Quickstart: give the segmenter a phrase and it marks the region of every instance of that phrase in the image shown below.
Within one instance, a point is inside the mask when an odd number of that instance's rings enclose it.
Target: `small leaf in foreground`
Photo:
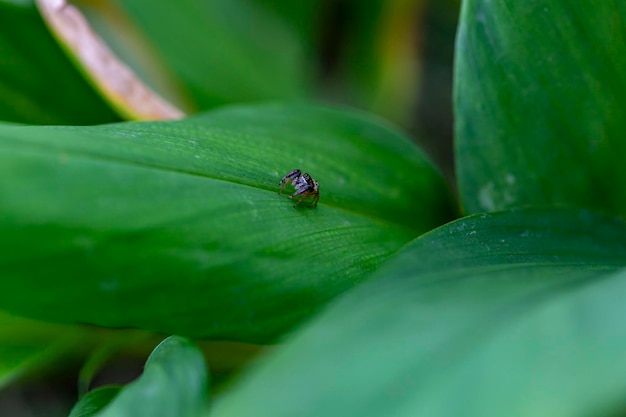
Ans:
[[[208,402],[207,391],[208,378],[206,365],[201,352],[196,346],[186,339],[176,336],[171,336],[157,346],[146,362],[144,372],[140,378],[125,387],[99,412],[92,415],[100,417],[191,417],[199,415],[207,406]],[[104,400],[99,396],[98,401],[102,404],[113,391],[106,391]]]
[[[101,411],[105,407],[115,398],[122,388],[118,386],[104,386],[106,387],[101,387],[89,392],[78,401],[72,409],[68,417],[90,417],[95,415]]]
[[[418,238],[376,274],[376,278],[353,290],[267,358],[237,386],[214,405],[210,417],[276,416],[451,416],[484,417],[509,415],[534,417],[587,416],[620,410],[624,403],[626,360],[626,326],[622,325],[626,310],[622,297],[626,292],[626,223],[582,211],[549,210],[519,210],[463,218]]]

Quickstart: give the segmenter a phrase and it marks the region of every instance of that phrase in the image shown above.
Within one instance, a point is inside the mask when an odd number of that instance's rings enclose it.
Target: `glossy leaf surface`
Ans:
[[[181,417],[196,417],[207,407],[207,369],[202,354],[198,348],[186,339],[176,336],[171,336],[154,349],[146,363],[142,376],[132,383],[123,388],[101,411],[93,415],[97,417],[152,417],[156,416]],[[112,396],[114,392],[108,391],[99,395],[98,402],[102,403],[107,400],[106,396]]]
[[[577,416],[602,415],[623,405],[626,338],[623,295],[626,290],[626,223],[580,211],[521,210],[462,218],[416,239],[376,274],[375,278],[350,292],[264,361],[214,407],[211,417],[272,415],[279,416],[462,416]]]
[[[414,145],[390,127],[358,113],[306,105],[229,108],[178,122],[129,123],[87,128],[44,128],[4,126],[0,128],[0,253],[0,306],[12,312],[53,320],[91,323],[108,326],[134,326],[158,331],[205,337],[266,341],[284,332],[330,299],[364,279],[405,242],[447,220],[452,214],[447,190],[439,174]],[[280,178],[297,167],[319,180],[321,200],[318,208],[292,207],[293,201],[277,194]]]
[[[118,386],[105,386],[91,391],[82,397],[79,400],[72,409],[68,417],[90,417],[96,415],[104,408],[118,395],[122,388]]]

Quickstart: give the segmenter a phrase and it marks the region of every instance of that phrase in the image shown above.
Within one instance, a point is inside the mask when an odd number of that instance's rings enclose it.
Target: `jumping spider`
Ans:
[[[295,169],[284,176],[279,184],[281,187],[278,193],[280,195],[287,184],[291,181],[296,190],[288,199],[291,199],[300,195],[300,199],[294,204],[294,207],[313,195],[313,199],[310,206],[317,206],[319,199],[319,183],[307,173],[302,174],[301,170]]]

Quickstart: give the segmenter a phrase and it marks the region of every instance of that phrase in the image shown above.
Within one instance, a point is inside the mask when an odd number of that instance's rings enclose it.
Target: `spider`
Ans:
[[[298,196],[301,196],[299,200],[294,204],[294,207],[313,195],[313,200],[310,206],[317,206],[319,199],[319,183],[307,173],[302,174],[301,170],[295,169],[284,176],[279,184],[281,187],[278,193],[280,195],[287,184],[291,181],[296,190],[288,199],[291,199]]]

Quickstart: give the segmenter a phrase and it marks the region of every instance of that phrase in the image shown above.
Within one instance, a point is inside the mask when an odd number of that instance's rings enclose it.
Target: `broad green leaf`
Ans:
[[[134,23],[149,47],[141,49],[143,54],[154,54],[173,75],[174,81],[191,99],[196,108],[205,109],[227,103],[258,100],[296,98],[304,96],[310,76],[303,50],[292,30],[285,23],[252,0],[184,0],[175,2],[140,0],[117,0],[116,2],[129,20]],[[112,27],[114,31],[120,28]]]
[[[472,213],[525,205],[559,204],[594,208],[622,215],[626,213],[626,170],[621,168],[626,150],[626,51],[625,34],[626,2],[536,0],[512,2],[501,0],[466,0],[463,6],[457,40],[455,89],[456,159],[460,193],[465,210]]]
[[[0,1],[0,120],[36,124],[73,124],[78,125],[104,123],[119,120],[99,96],[91,89],[65,56],[49,34],[31,1],[16,2]]]
[[[176,122],[127,123],[85,128],[67,127],[48,128],[0,126],[0,308],[48,320],[91,323],[106,326],[129,326],[193,336],[264,342],[280,335],[338,294],[363,280],[404,243],[452,217],[449,195],[441,176],[415,145],[389,126],[363,114],[315,106],[290,104],[252,107],[235,107]],[[281,176],[298,167],[320,181],[320,206],[292,208],[293,201],[277,194]]]
[[[171,336],[156,347],[148,359],[141,377],[124,388],[99,412],[95,414],[86,414],[101,417],[189,417],[198,416],[202,410],[206,408],[208,402],[207,391],[207,370],[203,356],[199,349],[188,340],[177,336]],[[98,398],[99,405],[107,399]],[[111,395],[113,391],[109,391],[103,394]]]
[[[118,394],[122,388],[118,386],[105,386],[91,391],[82,397],[80,399],[71,410],[69,417],[88,417],[95,416],[113,400]]]
[[[626,290],[626,223],[583,211],[547,210],[520,210],[464,218],[428,233],[411,243],[368,282],[356,288],[323,313],[284,346],[276,350],[214,407],[210,417],[242,416],[425,416],[484,417],[509,415],[540,417],[611,415],[622,409],[626,367],[626,327],[622,326],[626,308],[622,298]]]

